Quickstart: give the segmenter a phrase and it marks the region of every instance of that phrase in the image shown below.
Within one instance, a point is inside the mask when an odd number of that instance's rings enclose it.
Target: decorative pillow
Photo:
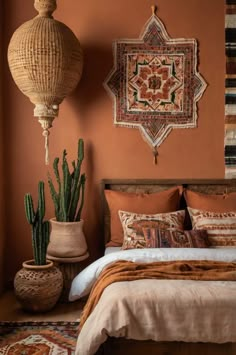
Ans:
[[[217,195],[215,194],[205,194],[185,189],[184,192],[184,197],[186,201],[188,207],[192,208],[206,211],[219,212],[227,212],[236,211],[236,193],[222,194]]]
[[[119,215],[121,223],[123,228],[124,238],[122,249],[138,248],[142,248],[146,246],[146,242],[143,231],[144,228],[152,228],[168,230],[173,231],[173,230],[182,232],[185,214],[185,210],[180,210],[182,211],[177,211],[168,213],[156,214],[140,214],[123,211],[119,211]]]
[[[193,229],[201,230],[203,229],[207,231],[209,241],[211,247],[236,247],[236,212],[214,212],[204,211],[187,207],[191,218]]]
[[[108,190],[105,190],[105,196],[108,204],[110,215],[110,226],[111,234],[110,241],[106,246],[121,246],[123,242],[123,230],[120,221],[118,213],[119,210],[132,211],[135,213],[147,213],[145,214],[163,213],[175,211],[179,209],[179,205],[182,192],[182,186],[177,186],[170,189],[159,192],[149,194],[143,193],[139,194]]]
[[[156,228],[143,228],[143,233],[145,240],[145,248],[209,248],[209,243],[207,233],[205,230],[188,230],[182,232],[180,231],[165,230]]]

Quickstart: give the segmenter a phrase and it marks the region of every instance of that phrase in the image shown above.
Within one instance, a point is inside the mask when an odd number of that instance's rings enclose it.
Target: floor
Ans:
[[[36,314],[32,314],[24,312],[16,299],[13,291],[8,291],[0,296],[0,321],[77,321],[79,318],[85,303],[84,301],[77,301],[69,303],[58,303],[54,308],[54,309],[46,313]]]

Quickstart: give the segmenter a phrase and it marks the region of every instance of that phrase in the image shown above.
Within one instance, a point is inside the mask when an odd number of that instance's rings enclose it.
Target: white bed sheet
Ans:
[[[72,283],[69,295],[69,300],[74,301],[89,294],[93,285],[96,281],[103,269],[108,265],[118,260],[127,260],[135,262],[151,262],[160,261],[183,260],[210,260],[232,262],[236,262],[236,249],[232,248],[229,249],[225,248],[220,249],[188,248],[151,248],[149,249],[145,248],[143,249],[137,249],[125,250],[109,253],[100,258],[88,266],[75,277]]]
[[[122,247],[107,247],[105,250],[104,255],[108,255],[108,254],[112,253],[123,250],[120,248]]]

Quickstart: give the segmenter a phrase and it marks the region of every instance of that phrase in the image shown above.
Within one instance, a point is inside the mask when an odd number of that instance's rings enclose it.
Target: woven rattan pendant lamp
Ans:
[[[63,100],[77,85],[81,77],[83,62],[81,46],[78,40],[71,30],[64,24],[54,19],[52,15],[56,8],[56,0],[35,0],[34,6],[38,13],[36,17],[20,26],[13,35],[10,41],[8,49],[8,61],[11,73],[14,80],[19,89],[26,95],[35,106],[34,113],[43,128],[43,135],[45,139],[46,154],[45,161],[47,165],[49,161],[48,155],[49,135],[49,130],[52,126],[52,122],[57,115],[58,117],[59,105]]]

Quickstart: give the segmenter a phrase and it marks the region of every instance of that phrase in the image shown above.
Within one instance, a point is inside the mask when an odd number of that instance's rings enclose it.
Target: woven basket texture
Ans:
[[[37,17],[25,23],[16,30],[11,39],[8,50],[8,61],[13,78],[19,88],[25,95],[29,97],[32,103],[37,104],[44,104],[48,106],[57,105],[77,86],[81,76],[83,63],[81,46],[78,40],[70,29],[62,23],[51,18],[43,17]]]
[[[38,117],[43,130],[43,135],[45,138],[45,163],[49,165],[49,130],[52,126],[53,119],[58,116],[59,106],[63,99],[73,91],[77,85],[81,77],[83,66],[83,56],[80,44],[73,32],[64,24],[54,19],[52,15],[57,6],[55,0],[35,0],[34,6],[39,13],[36,17],[20,26],[13,35],[8,46],[8,60],[10,71],[15,82],[18,87],[30,100],[35,105],[34,116]]]
[[[44,312],[49,310],[53,308],[58,300],[60,296],[62,290],[63,284],[63,277],[61,271],[57,267],[53,266],[51,268],[35,270],[36,269],[31,269],[23,268],[17,272],[14,281],[15,294],[23,309],[28,311],[35,312]]]

